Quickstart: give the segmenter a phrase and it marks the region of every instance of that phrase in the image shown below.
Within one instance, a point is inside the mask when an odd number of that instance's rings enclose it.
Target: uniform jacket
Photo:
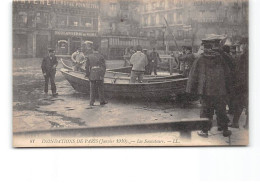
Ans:
[[[148,60],[146,56],[146,55],[139,51],[136,52],[136,53],[131,56],[130,60],[130,64],[132,64],[133,65],[132,70],[135,71],[145,71],[145,66],[148,65]]]
[[[103,56],[97,52],[94,52],[90,54],[89,53],[86,59],[86,65],[85,67],[86,71],[86,75],[89,79],[90,80],[103,80],[104,78],[105,73],[106,69],[105,60]]]
[[[54,56],[51,58],[50,56],[46,56],[48,57],[43,58],[42,65],[41,64],[42,72],[44,73],[48,73],[54,71],[56,71],[56,66],[57,68],[58,62],[56,56]],[[55,69],[52,67],[55,66]]]
[[[229,90],[230,84],[230,72],[229,68],[227,64],[223,58],[220,53],[212,51],[208,53],[203,53],[192,65],[187,84],[186,92],[193,94],[201,95],[216,96],[225,96],[229,94],[230,88]]]

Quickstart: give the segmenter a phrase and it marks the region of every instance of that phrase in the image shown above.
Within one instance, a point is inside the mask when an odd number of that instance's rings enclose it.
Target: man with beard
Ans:
[[[201,104],[202,104],[200,116],[202,118],[208,118],[213,121],[214,110],[217,117],[218,129],[223,131],[223,136],[226,137],[230,136],[232,133],[228,128],[228,124],[229,120],[226,114],[226,105],[225,100],[228,94],[229,94],[228,81],[230,79],[229,75],[230,73],[229,68],[227,64],[222,56],[219,51],[220,43],[220,39],[213,38],[213,40],[209,39],[203,41],[204,48],[204,52],[194,63],[191,69],[188,81],[187,86],[186,92],[196,95],[199,95],[201,98]],[[212,125],[208,127],[203,127],[201,131],[197,134],[203,137],[208,137],[208,132],[211,128]]]

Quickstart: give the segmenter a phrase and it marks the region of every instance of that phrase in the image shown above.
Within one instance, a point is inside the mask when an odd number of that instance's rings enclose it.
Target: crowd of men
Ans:
[[[244,108],[248,111],[248,38],[243,38],[240,43],[243,52],[239,54],[235,52],[234,47],[226,45],[222,45],[222,39],[212,39],[204,40],[202,44],[203,48],[203,51],[198,58],[194,60],[189,72],[189,74],[186,92],[190,94],[201,96],[201,110],[200,117],[212,120],[215,112],[217,121],[218,131],[223,131],[223,136],[228,137],[233,133],[227,127],[239,128],[239,119]],[[210,127],[204,127],[198,134],[204,137],[208,137],[208,132],[211,128],[212,124]],[[226,106],[229,106],[229,113],[234,115],[231,123],[227,115]],[[186,60],[190,59],[192,57],[187,57]],[[246,127],[248,122],[247,120],[245,125]]]
[[[239,119],[244,108],[246,108],[246,113],[248,113],[248,38],[244,38],[239,42],[243,53],[236,53],[236,46],[232,46],[223,44],[223,39],[215,38],[202,40],[202,44],[197,54],[192,52],[192,47],[183,47],[183,53],[176,58],[179,64],[179,71],[188,79],[185,98],[188,99],[191,94],[200,97],[201,107],[200,117],[212,120],[215,113],[217,121],[218,131],[222,131],[224,137],[228,137],[233,133],[227,127],[239,128]],[[98,92],[101,106],[107,103],[104,97],[104,77],[106,69],[105,60],[103,56],[94,48],[93,43],[87,43],[83,49],[79,48],[76,52],[72,54],[71,58],[74,64],[73,71],[79,71],[85,62],[86,76],[90,81],[90,105],[93,106],[95,102],[97,92]],[[142,83],[144,74],[151,75],[152,73],[157,76],[157,66],[161,59],[154,47],[148,55],[148,50],[138,45],[131,53],[129,63],[132,67],[130,83]],[[51,88],[53,96],[57,96],[56,88],[54,80],[58,62],[53,50],[51,49],[48,56],[43,59],[42,66],[42,70],[45,80],[45,93],[48,93],[48,82],[51,81]],[[204,127],[197,133],[201,136],[208,137],[208,133],[212,125],[208,127]],[[228,113],[233,114],[233,119],[231,123],[228,117],[226,107],[230,108]],[[245,126],[249,125],[247,120]]]

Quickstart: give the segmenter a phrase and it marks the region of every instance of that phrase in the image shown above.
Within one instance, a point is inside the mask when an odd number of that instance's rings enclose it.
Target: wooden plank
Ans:
[[[60,136],[70,134],[74,134],[82,136],[110,135],[131,134],[143,133],[164,132],[180,132],[180,138],[191,139],[191,131],[197,130],[201,130],[202,128],[206,126],[210,127],[211,123],[209,119],[205,118],[200,118],[198,119],[183,119],[166,122],[147,123],[143,123],[139,124],[138,123],[128,124],[124,124],[108,126],[92,127],[70,128],[59,128],[44,130],[36,130],[28,131],[14,132],[14,135],[26,135],[35,134],[39,135],[44,134],[48,134],[51,136],[58,135]]]

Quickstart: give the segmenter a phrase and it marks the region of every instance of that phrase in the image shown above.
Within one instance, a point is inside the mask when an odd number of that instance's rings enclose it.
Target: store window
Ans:
[[[58,15],[57,18],[57,24],[60,26],[66,26],[67,24],[67,16],[65,15]]]
[[[66,39],[59,39],[58,41],[57,39],[56,49],[56,53],[62,55],[68,54],[69,50],[68,52],[68,40]]]
[[[92,19],[86,17],[82,17],[81,22],[81,26],[89,28],[92,28],[93,24],[92,23]]]
[[[74,16],[70,16],[72,17],[69,17],[69,26],[71,26],[78,27],[79,25],[79,17]]]

